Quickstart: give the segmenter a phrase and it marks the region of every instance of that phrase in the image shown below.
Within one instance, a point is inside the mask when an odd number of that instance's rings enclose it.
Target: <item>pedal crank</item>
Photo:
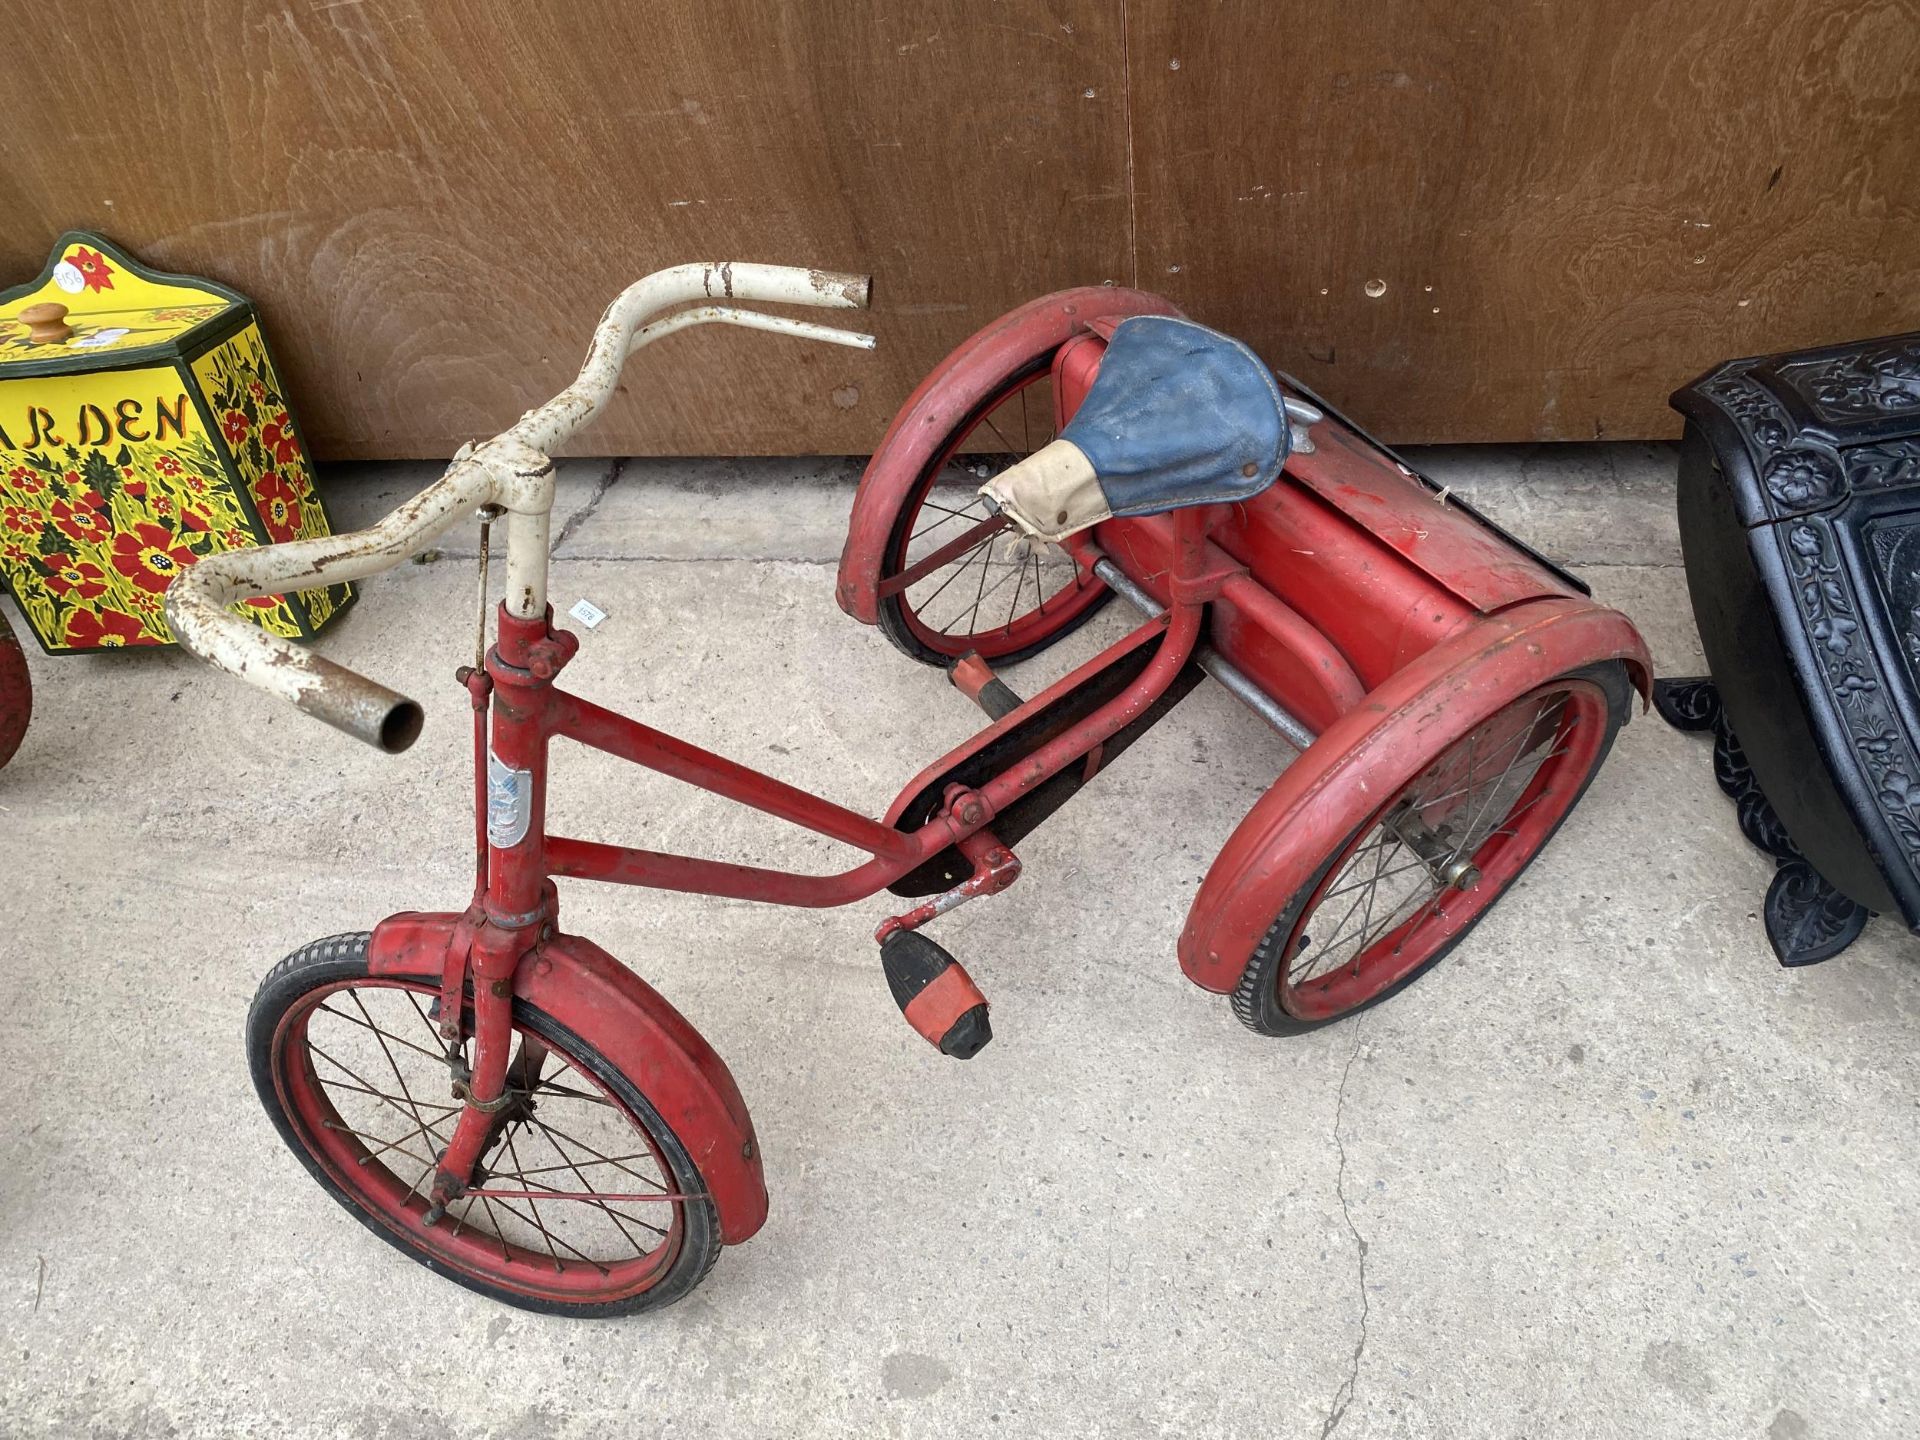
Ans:
[[[885,919],[875,932],[890,993],[910,1025],[941,1052],[958,1059],[970,1059],[991,1040],[987,1000],[960,963],[942,947],[919,931],[920,926],[976,897],[1004,892],[1021,873],[1020,861],[988,831],[982,830],[958,843],[975,868],[967,881],[903,914]]]

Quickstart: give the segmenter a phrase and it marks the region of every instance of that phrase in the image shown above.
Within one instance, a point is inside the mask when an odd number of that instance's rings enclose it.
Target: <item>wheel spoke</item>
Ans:
[[[492,1197],[483,1193],[478,1196],[491,1214],[494,1204],[524,1223],[529,1224],[545,1233],[544,1229],[517,1208],[513,1202],[504,1198]],[[549,1236],[554,1245],[569,1252],[580,1260],[598,1270],[604,1275],[610,1273],[607,1266],[588,1255],[562,1237]],[[501,1239],[504,1255],[506,1242],[498,1232],[499,1228],[496,1221],[496,1239]]]
[[[1377,878],[1382,881],[1412,871],[1429,868],[1429,862],[1422,858],[1416,859],[1394,867],[1393,869],[1385,871]],[[1344,886],[1339,889],[1327,891],[1322,898],[1322,903],[1356,887],[1352,886]]]
[[[558,1096],[612,1108],[614,1103],[603,1097],[568,1087],[558,1085],[549,1080],[542,1079],[532,1093],[537,1096]]]
[[[363,1086],[346,1084],[336,1080],[321,1081],[331,1090],[362,1094],[398,1105],[397,1099],[382,1092]],[[455,1105],[415,1100],[414,1105],[421,1110],[430,1110],[445,1113],[455,1112],[464,1107]]]
[[[1491,806],[1522,755],[1526,753],[1525,747],[1517,748],[1498,778],[1488,790],[1472,818],[1463,829],[1460,842],[1448,857],[1448,864],[1454,863],[1462,853],[1468,853],[1465,848],[1472,839],[1474,830]],[[1544,720],[1544,716],[1537,716],[1534,722],[1522,733],[1526,735],[1533,734]]]
[[[596,1165],[617,1164],[618,1160],[641,1160],[649,1158],[645,1153],[636,1154],[619,1157],[615,1160],[589,1159],[577,1162],[570,1160],[558,1165],[545,1165],[518,1172],[520,1178],[527,1178],[558,1173]],[[545,1125],[535,1117],[532,1122],[545,1130]],[[560,1150],[557,1144],[553,1148]]]
[[[648,1176],[632,1169],[617,1159],[604,1155],[576,1137],[559,1131],[545,1122],[536,1120],[558,1148],[557,1139],[563,1139],[593,1157],[595,1161],[610,1165],[633,1178],[663,1191],[667,1188]]]
[[[422,1002],[418,992],[409,990],[402,992],[407,996],[411,1007],[419,1017],[436,1045],[443,1045],[444,1042],[438,1028],[431,1018],[426,1007]]]
[[[977,622],[979,611],[986,599],[996,594],[1016,572],[1011,570],[1004,571],[991,587],[983,587],[986,571],[983,567],[982,578],[983,588],[967,617],[967,623],[972,624]],[[948,627],[940,627],[940,633],[945,634],[953,633]],[[968,634],[976,633],[969,630]]]
[[[988,537],[967,554],[953,574],[948,576],[935,591],[915,607],[923,611],[942,593],[971,565],[977,555],[985,565],[990,562],[991,546],[993,537]]]
[[[629,1217],[623,1217],[605,1201],[596,1197],[590,1202],[607,1214],[635,1248],[637,1254],[645,1255],[646,1251],[633,1237],[627,1226],[628,1220],[664,1240],[668,1231]],[[567,1161],[568,1167],[585,1190],[592,1193],[593,1185],[559,1143],[550,1129],[535,1116],[533,1123],[539,1126],[553,1149]],[[523,1173],[520,1178],[526,1183],[528,1177]]]
[[[408,1109],[423,1130],[427,1125],[388,1043],[384,1031],[374,1024],[357,989],[351,989],[348,993],[369,1028],[375,1035],[400,1087]]]
[[[542,1237],[553,1263],[556,1273],[560,1273],[564,1268],[554,1247],[554,1238],[540,1219],[538,1202],[529,1197],[526,1202],[531,1213],[533,1223]],[[505,1138],[509,1156],[518,1171],[520,1164],[513,1138],[511,1124],[506,1131]]]
[[[309,1034],[306,1045],[310,1051],[335,1066],[406,1118],[416,1119],[399,1100],[373,1088],[366,1079],[316,1044]],[[324,1086],[331,1083],[316,1075],[316,1082]]]
[[[1274,975],[1282,1004],[1299,1018],[1328,1018],[1350,1010],[1406,976],[1482,913],[1544,841],[1579,785],[1560,774],[1570,765],[1588,774],[1607,737],[1593,735],[1600,718],[1590,688],[1576,686],[1524,695],[1461,735],[1376,813],[1371,828],[1354,838],[1296,917]],[[1520,853],[1488,848],[1500,837],[1528,848]],[[1448,883],[1440,877],[1457,873],[1468,878],[1465,884]],[[1553,805],[1527,816],[1550,797]]]
[[[315,1007],[317,1011],[331,1015],[349,1023],[367,1028],[387,1037],[397,1043],[426,1056],[439,1064],[445,1064],[445,1055],[420,1046],[401,1037],[393,1035],[368,1022],[331,1008],[323,1003]]]
[[[382,1137],[363,1132],[337,1122],[323,1122],[326,1128],[353,1136],[365,1145],[371,1143],[379,1146],[361,1157],[359,1163],[363,1165],[382,1154],[396,1151],[417,1163],[431,1168],[434,1162],[420,1157],[403,1148],[406,1142],[425,1132],[425,1127],[418,1126],[395,1140],[387,1141]]]

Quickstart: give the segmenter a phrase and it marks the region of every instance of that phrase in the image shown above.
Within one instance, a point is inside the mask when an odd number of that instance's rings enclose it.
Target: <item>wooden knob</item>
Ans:
[[[68,307],[57,303],[43,302],[23,309],[17,317],[29,326],[29,341],[38,344],[55,344],[64,342],[74,334],[73,328],[64,322]]]

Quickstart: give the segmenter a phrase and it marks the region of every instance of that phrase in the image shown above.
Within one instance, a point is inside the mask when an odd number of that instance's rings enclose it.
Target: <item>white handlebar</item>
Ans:
[[[236,616],[227,608],[239,600],[357,580],[394,568],[481,506],[492,504],[535,521],[530,531],[543,537],[553,498],[553,465],[547,455],[602,411],[631,352],[677,330],[708,323],[723,323],[869,349],[873,337],[724,304],[736,300],[833,308],[867,308],[869,277],[790,267],[728,262],[668,268],[636,282],[615,299],[601,319],[578,377],[566,389],[495,438],[462,453],[438,480],[371,527],[356,532],[211,555],[181,574],[166,591],[165,611],[176,639],[194,655],[361,739],[395,754],[409,746],[421,730],[422,711],[416,702]],[[693,301],[707,302],[655,320],[662,310]],[[544,542],[537,562],[544,577]]]

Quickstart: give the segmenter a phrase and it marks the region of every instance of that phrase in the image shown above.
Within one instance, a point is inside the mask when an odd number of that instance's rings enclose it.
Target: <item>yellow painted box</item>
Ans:
[[[173,642],[160,605],[165,587],[182,568],[215,551],[329,534],[331,524],[314,482],[313,468],[250,302],[219,283],[151,271],[99,236],[72,231],[61,238],[38,280],[0,293],[0,576],[40,643],[50,655]],[[246,602],[235,609],[282,636],[310,638],[354,598],[350,585]]]

